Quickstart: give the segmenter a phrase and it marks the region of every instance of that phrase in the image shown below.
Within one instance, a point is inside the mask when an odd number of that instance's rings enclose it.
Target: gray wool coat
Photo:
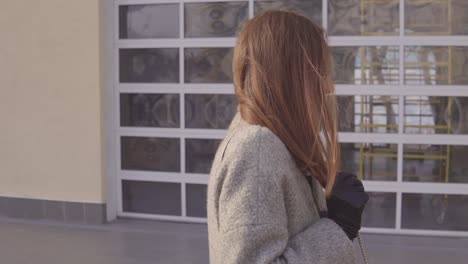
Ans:
[[[319,211],[327,209],[323,190],[316,180],[312,180],[312,187],[298,168],[288,150],[278,137],[267,128],[249,124],[237,113],[232,122],[225,138],[220,145],[214,159],[210,175],[207,200],[210,264],[232,264],[237,263],[246,264],[275,263],[306,264],[357,263],[353,244],[338,225],[328,218],[320,218]]]

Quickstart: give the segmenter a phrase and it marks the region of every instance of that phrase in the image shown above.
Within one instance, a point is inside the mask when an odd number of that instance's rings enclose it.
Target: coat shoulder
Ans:
[[[291,169],[289,165],[294,166],[294,162],[292,157],[286,146],[277,135],[268,128],[256,125],[247,125],[232,135],[231,138],[226,138],[227,141],[224,160],[231,165],[242,163],[242,166],[252,167],[257,166],[260,171],[269,174],[274,171],[279,172],[279,171]]]

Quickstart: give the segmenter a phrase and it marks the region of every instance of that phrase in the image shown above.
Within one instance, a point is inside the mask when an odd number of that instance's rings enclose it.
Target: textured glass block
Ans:
[[[184,12],[185,19],[185,37],[234,37],[239,26],[243,22],[248,18],[248,2],[220,2],[198,3],[184,3],[185,13]]]
[[[131,5],[119,6],[119,35],[121,39],[133,39],[156,38],[179,38],[179,4],[150,4],[148,5]]]
[[[322,0],[255,0],[254,4],[255,14],[259,13],[263,11],[272,9],[279,10],[285,10],[292,11],[298,13],[307,17],[313,21],[320,26],[322,26]]]
[[[351,46],[347,47],[332,47],[333,74],[335,84],[396,84],[400,83],[399,78],[399,47],[393,46],[368,46],[364,47]]]
[[[233,48],[185,48],[185,83],[232,83],[232,64]]]
[[[122,183],[122,204],[124,212],[166,215],[172,215],[181,216],[181,190],[180,183],[158,182],[143,181],[123,180]]]
[[[185,94],[185,128],[199,128],[222,129],[226,129],[232,120],[236,112],[237,103],[234,95],[228,94]]]
[[[468,1],[464,0],[452,0],[432,1],[410,0],[405,0],[405,34],[412,35],[468,35]]]
[[[328,0],[328,31],[329,35],[398,35],[399,29],[399,0],[365,0]]]
[[[119,53],[120,83],[179,83],[179,48],[131,48],[129,49],[120,49]]]
[[[397,133],[399,121],[398,114],[399,110],[398,103],[399,101],[398,96],[389,96],[383,95],[375,96],[359,95],[353,96],[342,95],[337,96],[338,110],[338,125],[339,131],[346,132],[359,132],[382,133]]]
[[[121,169],[126,170],[162,171],[169,172],[180,172],[180,138],[167,138],[145,137],[121,136]]]
[[[369,200],[364,210],[362,217],[362,227],[387,228],[395,228],[396,212],[396,193],[372,192],[368,192],[369,196]]]
[[[445,85],[449,84],[464,85],[468,85],[468,46],[406,46],[404,53],[404,68],[405,82],[406,84],[429,85],[436,85],[440,84]]]
[[[180,109],[180,102],[178,94],[140,94],[122,93],[120,96],[120,126],[147,127],[180,127],[180,117],[179,113]]]
[[[199,217],[206,218],[207,214],[206,203],[207,205],[207,185],[203,184],[186,184],[186,208],[187,216],[192,217]]]
[[[403,169],[403,181],[422,182],[457,183],[468,183],[468,164],[467,160],[468,154],[468,146],[456,145],[415,144],[404,144]]]
[[[185,141],[186,151],[186,172],[191,173],[202,173],[209,174],[211,167],[216,151],[221,140],[217,139],[188,139],[188,137]]]
[[[468,134],[468,97],[450,97],[428,96],[405,96],[404,103],[404,129],[405,133],[420,134]]]
[[[359,179],[379,181],[396,181],[397,177],[397,144],[379,143],[340,143],[341,157],[341,171],[350,172],[358,176]]]
[[[434,194],[403,193],[402,198],[402,228],[409,229],[447,230],[454,231],[468,231],[468,195],[456,195]]]

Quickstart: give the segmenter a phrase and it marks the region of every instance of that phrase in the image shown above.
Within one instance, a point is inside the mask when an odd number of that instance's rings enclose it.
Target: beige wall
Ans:
[[[99,0],[66,1],[62,0],[3,0],[0,10],[0,139],[0,196],[24,197],[57,200],[92,202],[103,202],[103,190],[101,143],[100,58],[99,25]]]

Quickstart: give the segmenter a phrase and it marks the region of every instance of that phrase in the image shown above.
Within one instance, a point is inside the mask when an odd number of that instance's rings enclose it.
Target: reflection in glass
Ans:
[[[454,183],[468,183],[468,164],[467,160],[468,154],[468,146],[454,145],[438,145],[416,144],[405,144],[404,148],[403,177],[404,181],[431,182]]]
[[[209,173],[211,168],[212,162],[214,158],[216,151],[221,140],[217,139],[189,139],[187,138],[185,142],[186,150],[186,172],[191,173]]]
[[[362,47],[350,46],[348,47],[332,47],[333,70],[334,82],[337,84],[399,84],[399,48],[395,46],[372,46]]]
[[[468,134],[468,97],[449,97],[427,96],[406,96],[404,102],[404,129],[406,133],[425,134]]]
[[[243,2],[221,2],[199,3],[187,3],[184,5],[185,11],[185,37],[234,37],[238,27],[248,16],[248,1]]]
[[[362,226],[365,227],[388,228],[395,228],[396,210],[396,193],[368,192],[370,198],[368,202],[365,207],[362,217]]]
[[[156,38],[179,38],[179,4],[152,4],[150,5],[127,5],[119,7],[119,34],[121,39]]]
[[[338,110],[338,116],[339,120],[338,125],[339,131],[344,132],[360,132],[383,133],[398,133],[398,96],[388,96],[384,95],[378,96],[369,96],[365,95],[349,96],[341,95],[337,96]]]
[[[341,171],[349,172],[357,175],[359,179],[382,181],[395,181],[397,173],[397,144],[379,143],[340,143],[341,159]]]
[[[120,49],[119,52],[120,57],[119,61],[120,75],[120,82],[125,83],[179,83],[179,48],[132,48],[130,49]]]
[[[444,35],[468,35],[468,16],[466,15],[468,12],[468,1],[464,0],[420,1],[422,0],[405,0],[405,34]]]
[[[169,172],[180,172],[180,138],[167,138],[145,137],[121,136],[121,169],[126,170],[162,171]]]
[[[294,11],[295,12],[303,15],[309,18],[320,26],[322,25],[322,0],[269,0],[255,0],[254,5],[255,14],[256,14],[269,9]]]
[[[120,93],[120,125],[123,126],[148,127],[179,127],[179,94],[142,94]]]
[[[187,216],[192,217],[206,217],[207,215],[206,203],[207,199],[207,185],[203,184],[186,184],[186,208]]]
[[[181,192],[180,183],[158,182],[143,181],[123,180],[122,183],[122,204],[124,212],[142,213],[149,214],[176,215],[181,215]]]
[[[404,65],[405,83],[408,84],[430,85],[439,84],[459,84],[461,85],[468,84],[468,47],[458,46],[406,46],[404,54]]]
[[[399,0],[387,0],[383,1],[373,0],[369,0],[365,1],[361,0],[328,0],[328,31],[329,35],[397,35],[399,31]]]
[[[456,195],[403,193],[402,197],[402,228],[415,229],[447,230],[456,231],[468,231],[468,195]]]
[[[185,83],[232,83],[232,64],[233,48],[185,48]]]
[[[235,115],[237,104],[235,96],[231,94],[185,94],[185,128],[201,128],[222,129],[226,129]]]

